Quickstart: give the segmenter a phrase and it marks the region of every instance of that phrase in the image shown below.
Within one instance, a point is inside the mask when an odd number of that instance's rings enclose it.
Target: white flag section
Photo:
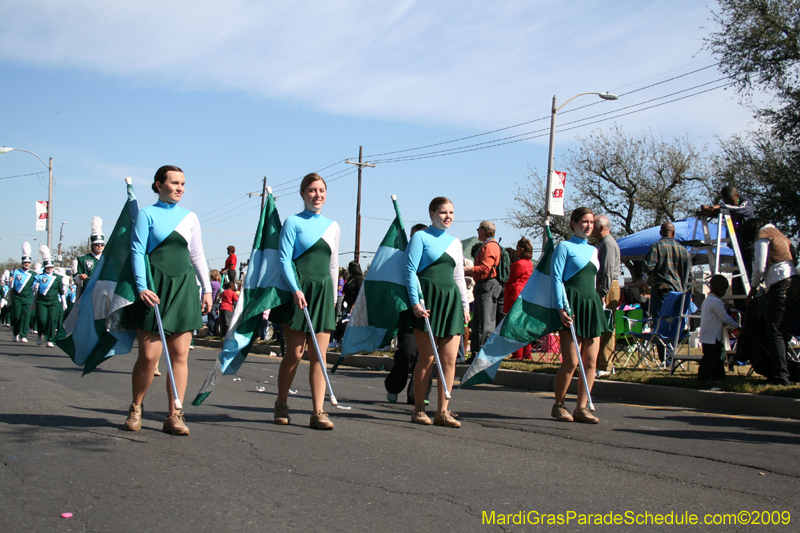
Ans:
[[[548,193],[550,198],[550,214],[555,215],[564,216],[564,199],[566,175],[565,172],[552,171],[548,181],[549,185],[549,189]]]
[[[46,231],[46,227],[48,214],[48,201],[36,201],[36,215],[37,217],[35,231]]]

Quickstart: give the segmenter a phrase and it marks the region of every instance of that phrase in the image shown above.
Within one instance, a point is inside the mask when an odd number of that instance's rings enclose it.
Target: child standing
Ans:
[[[235,291],[236,287],[236,282],[231,281],[226,284],[226,289],[222,292],[220,306],[220,336],[225,337],[231,324],[235,305],[238,300],[238,296]]]
[[[710,281],[710,292],[704,301],[701,308],[701,318],[700,341],[702,345],[703,356],[699,364],[698,381],[708,381],[722,379],[726,376],[722,358],[722,344],[723,326],[727,325],[734,328],[740,327],[736,321],[727,314],[721,298],[727,290],[729,285],[727,280],[723,275],[713,275]]]

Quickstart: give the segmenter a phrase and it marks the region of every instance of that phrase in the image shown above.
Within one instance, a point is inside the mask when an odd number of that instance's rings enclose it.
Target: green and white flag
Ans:
[[[56,341],[57,345],[70,356],[74,363],[84,368],[84,375],[95,369],[100,363],[114,355],[130,353],[135,337],[135,330],[125,329],[122,318],[126,308],[136,300],[136,293],[131,264],[131,237],[138,210],[138,203],[128,178],[127,189],[127,201],[106,244],[103,254],[80,298],[64,323],[65,338]]]
[[[234,310],[232,321],[223,343],[223,349],[192,404],[198,407],[213,390],[222,375],[236,374],[247,356],[256,338],[261,325],[262,315],[264,311],[292,301],[291,289],[283,277],[280,266],[279,255],[279,244],[281,224],[273,195],[269,193],[262,211],[255,237],[249,265],[243,284],[241,293]]]
[[[510,311],[484,345],[461,381],[460,387],[492,382],[503,359],[511,353],[536,340],[563,327],[560,318],[554,293],[552,289],[550,271],[554,246],[549,226],[547,228],[548,239],[535,269]]]
[[[397,334],[400,313],[410,308],[408,295],[403,274],[405,262],[405,252],[408,241],[395,196],[392,197],[396,215],[376,253],[354,304],[342,342],[342,354],[337,365],[349,354],[374,351],[389,344]]]

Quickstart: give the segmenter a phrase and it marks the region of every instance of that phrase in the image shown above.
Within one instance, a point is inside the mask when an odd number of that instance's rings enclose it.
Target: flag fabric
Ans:
[[[55,342],[69,356],[75,364],[83,367],[84,376],[112,355],[130,353],[135,337],[135,331],[124,327],[122,317],[125,309],[136,300],[136,292],[131,263],[131,237],[139,207],[132,186],[127,183],[127,201],[106,244],[103,254],[91,277],[88,281],[80,298],[64,323],[65,337]]]
[[[223,349],[192,404],[198,407],[213,390],[222,375],[236,374],[244,361],[257,337],[264,311],[292,301],[292,292],[281,271],[279,257],[279,245],[281,224],[273,195],[269,193],[264,206],[256,232],[248,269],[244,279],[241,293],[234,310],[232,321],[223,343]]]
[[[492,382],[503,359],[513,352],[538,339],[563,327],[560,318],[555,297],[551,288],[550,270],[554,246],[549,226],[547,226],[548,239],[535,269],[510,311],[486,342],[461,380],[460,387]]]
[[[36,201],[36,212],[37,218],[35,226],[35,231],[45,231],[47,230],[48,206],[49,205],[47,201]]]
[[[409,300],[403,274],[405,259],[405,252],[408,241],[396,199],[392,197],[396,216],[385,235],[374,257],[352,309],[342,343],[341,355],[334,368],[348,355],[361,352],[371,352],[389,344],[397,334],[400,313],[410,308]]]

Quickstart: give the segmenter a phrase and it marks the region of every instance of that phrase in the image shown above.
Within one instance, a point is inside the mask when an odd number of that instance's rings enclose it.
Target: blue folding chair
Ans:
[[[685,293],[678,291],[672,291],[666,295],[661,312],[652,335],[651,342],[659,353],[663,353],[662,368],[670,367],[670,374],[674,374],[675,369],[683,362],[691,360],[700,360],[702,356],[690,354],[688,344],[689,335],[688,316],[696,312],[698,308],[691,300],[691,290]],[[683,346],[687,347],[684,355],[679,354],[679,349]]]

